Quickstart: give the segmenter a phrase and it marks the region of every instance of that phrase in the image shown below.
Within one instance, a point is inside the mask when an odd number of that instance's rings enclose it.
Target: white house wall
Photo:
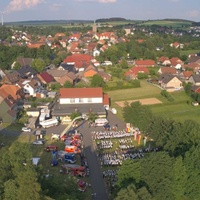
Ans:
[[[82,104],[87,103],[85,104],[90,103],[103,103],[103,99],[101,97],[99,98],[60,98],[60,104],[80,104],[80,103]]]

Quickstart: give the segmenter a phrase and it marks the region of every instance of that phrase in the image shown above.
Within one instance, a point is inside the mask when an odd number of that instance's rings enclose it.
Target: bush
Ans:
[[[173,102],[174,100],[174,99],[171,95],[170,93],[165,90],[162,90],[161,93],[161,95],[167,99],[168,101]]]

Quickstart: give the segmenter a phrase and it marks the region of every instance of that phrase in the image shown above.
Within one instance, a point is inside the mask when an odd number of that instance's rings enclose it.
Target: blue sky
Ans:
[[[161,19],[168,18],[175,18],[192,20],[200,23],[200,0],[0,0],[0,11],[4,11],[3,18],[5,22],[23,21],[30,20],[70,20],[74,19],[93,20],[100,18],[121,17],[128,19],[135,20]]]

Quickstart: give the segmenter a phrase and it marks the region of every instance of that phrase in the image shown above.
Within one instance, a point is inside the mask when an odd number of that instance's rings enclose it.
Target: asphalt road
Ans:
[[[78,129],[80,133],[84,134],[83,135],[84,149],[84,154],[86,155],[90,172],[90,177],[92,193],[92,199],[99,200],[107,200],[109,199],[104,180],[101,166],[96,154],[94,143],[91,133],[94,131],[102,131],[105,129],[102,127],[89,127],[87,120],[83,125],[80,125]],[[107,118],[111,127],[117,124],[119,130],[125,129],[125,123],[115,115],[110,112],[108,112],[108,114]]]

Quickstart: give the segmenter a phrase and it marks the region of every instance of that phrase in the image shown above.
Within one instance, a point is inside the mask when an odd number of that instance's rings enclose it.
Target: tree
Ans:
[[[91,82],[91,87],[102,87],[106,84],[105,83],[103,79],[100,75],[96,74],[92,77]]]
[[[116,197],[115,200],[139,200],[135,190],[136,190],[134,185],[132,183],[130,186],[129,184],[127,188],[123,188],[118,192]]]
[[[125,121],[132,124],[132,125],[137,127],[142,131],[146,132],[148,129],[150,122],[152,118],[152,113],[148,106],[141,105],[141,104],[138,100],[137,102],[133,102],[129,105],[127,104],[123,109],[123,114]]]
[[[14,68],[12,69],[16,70],[20,69],[21,66],[20,63],[16,62],[14,65]]]
[[[25,200],[29,199],[30,200],[40,200],[41,198],[41,194],[40,196],[41,189],[40,185],[37,181],[37,175],[35,171],[33,169],[29,168],[28,169],[19,173],[16,180],[17,180],[18,188],[17,194],[18,198],[18,199]]]
[[[143,187],[138,189],[137,192],[139,199],[140,200],[148,200],[146,199],[150,200],[153,200],[152,196],[149,192],[145,186],[143,186]]]
[[[142,180],[145,184],[147,187],[149,191],[155,199],[161,199],[165,200],[169,199],[173,199],[173,196],[171,188],[172,172],[172,165],[173,161],[168,154],[169,153],[163,152],[159,152],[155,153],[151,153],[146,159],[141,160],[142,172]]]
[[[132,160],[128,160],[124,161],[117,174],[117,180],[118,180],[116,184],[117,188],[124,188],[128,186],[129,184],[133,183],[135,185],[140,183],[141,179],[141,164],[140,162],[136,162]]]
[[[9,179],[11,180],[6,181],[4,184],[4,200],[18,200],[17,194],[18,190],[17,184],[15,180]]]
[[[95,121],[98,117],[96,113],[93,113],[93,112],[89,110],[88,115],[88,120],[92,122],[96,122]]]
[[[63,86],[65,88],[72,88],[73,86],[73,85],[70,81],[66,81]]]
[[[186,94],[191,95],[191,91],[192,83],[187,83],[186,85],[185,83],[184,89]]]
[[[200,188],[199,175],[200,157],[200,146],[199,144],[195,146],[194,146],[185,154],[184,165],[186,167],[187,175],[187,179],[185,189],[185,193],[188,199],[198,199],[200,196]]]
[[[46,65],[44,61],[44,60],[36,58],[36,59],[33,60],[31,64],[32,67],[38,72],[43,72],[46,66]]]
[[[128,64],[126,60],[126,59],[123,58],[120,64],[121,68],[123,69],[127,69],[128,68]]]
[[[175,160],[173,167],[173,169],[172,173],[173,173],[172,177],[173,177],[171,186],[173,195],[174,195],[174,199],[179,200],[180,200],[184,199],[186,187],[187,178],[187,174],[186,169],[184,165],[182,157],[177,157]]]
[[[70,116],[71,120],[75,119],[77,117],[81,116],[81,113],[77,110],[76,110],[70,114]]]
[[[171,133],[173,129],[174,120],[167,119],[160,116],[153,116],[152,120],[151,120],[149,125],[147,131],[152,139],[154,140],[157,146],[161,146],[163,147],[167,142],[168,138]]]
[[[62,86],[58,83],[54,83],[56,84],[51,84],[50,88],[51,86],[51,90],[56,91],[58,91],[61,87]]]

